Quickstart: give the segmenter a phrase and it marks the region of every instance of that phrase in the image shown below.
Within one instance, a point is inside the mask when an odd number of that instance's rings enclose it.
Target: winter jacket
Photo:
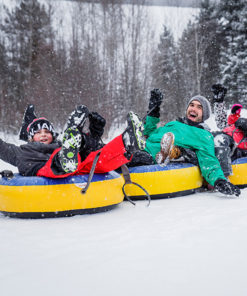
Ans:
[[[49,159],[54,150],[60,147],[58,143],[49,144],[45,144],[36,142],[30,142],[27,144],[16,146],[17,145],[7,143],[0,139],[0,159],[18,168],[20,174],[24,176],[35,176],[39,169],[42,168]]]
[[[237,148],[245,150],[247,149],[247,138],[245,138],[244,133],[240,129],[236,128],[235,123],[239,118],[240,116],[237,114],[230,114],[227,118],[227,113],[224,102],[220,103],[214,103],[215,120],[218,128],[219,128],[223,131],[222,132],[232,137],[237,146]]]
[[[156,155],[160,150],[160,141],[164,134],[168,132],[172,132],[175,136],[175,140],[174,144],[181,147],[190,149],[194,150],[197,156],[202,175],[209,184],[213,185],[217,179],[225,179],[224,175],[219,162],[215,155],[215,149],[213,135],[208,131],[202,128],[202,126],[192,126],[182,122],[176,121],[172,121],[168,123],[164,126],[156,128],[157,123],[160,122],[158,118],[147,116],[145,125],[144,126],[144,134],[148,137],[146,142],[146,146],[145,150],[152,155],[154,160]]]
[[[12,144],[8,144],[0,139],[0,159],[13,165],[14,166],[18,167],[19,173],[24,176],[39,176],[55,178],[63,178],[71,175],[80,174],[85,174],[90,172],[94,159],[100,150],[100,156],[95,169],[95,173],[105,173],[116,169],[130,161],[126,156],[126,150],[123,143],[122,134],[112,140],[111,142],[105,145],[99,150],[91,152],[89,154],[83,161],[79,155],[78,156],[79,163],[77,170],[72,173],[64,173],[57,158],[58,153],[62,146],[58,143],[50,144],[46,144],[35,142],[31,142],[27,144],[19,146]]]
[[[29,142],[26,144],[19,146],[12,144],[7,143],[0,139],[0,159],[18,168],[20,174],[24,176],[33,176],[37,175],[39,170],[46,165],[47,161],[48,161],[55,150],[61,147],[61,142],[56,140],[52,143],[47,145],[42,143],[34,142]],[[89,132],[89,134],[82,133],[82,144],[80,152],[81,158],[83,160],[93,151],[100,149],[104,145],[100,141],[100,137],[92,136]],[[52,170],[54,174],[59,175],[64,175],[64,172],[57,157],[56,152],[52,158]]]
[[[238,148],[240,149],[247,150],[247,139],[244,134],[244,132],[237,128],[236,128],[235,124],[232,124],[224,129],[223,132],[228,135],[232,137],[233,138],[235,143],[236,143]]]

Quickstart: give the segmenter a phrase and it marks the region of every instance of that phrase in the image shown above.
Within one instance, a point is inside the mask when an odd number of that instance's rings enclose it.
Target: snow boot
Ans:
[[[74,172],[77,168],[78,164],[78,154],[80,149],[82,137],[80,131],[76,128],[72,127],[65,130],[63,137],[62,146],[61,150],[59,151],[59,155],[60,163],[63,169],[66,173],[70,173]]]
[[[69,129],[70,128],[78,128],[79,130],[83,130],[82,129],[89,114],[89,111],[87,107],[83,105],[79,105],[70,115],[67,121],[65,130]]]
[[[164,166],[168,164],[170,160],[178,158],[181,154],[181,153],[180,149],[176,146],[172,145],[174,144],[175,137],[173,133],[169,132],[167,133],[165,133],[162,138],[160,143],[161,147],[161,151],[156,154],[156,162]]]
[[[144,150],[146,145],[146,140],[143,134],[144,128],[143,122],[142,121],[138,116],[138,115],[131,111],[127,116],[127,120],[128,126],[122,136],[124,145],[127,151],[128,152],[132,154],[133,153],[140,150]]]

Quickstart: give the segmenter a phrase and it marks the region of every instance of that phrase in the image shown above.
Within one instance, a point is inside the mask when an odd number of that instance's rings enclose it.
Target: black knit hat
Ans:
[[[27,130],[28,135],[29,139],[32,139],[36,132],[40,131],[38,130],[46,129],[52,133],[53,138],[56,138],[57,134],[56,134],[53,126],[46,118],[42,117],[41,118],[37,118],[35,119],[28,125]]]

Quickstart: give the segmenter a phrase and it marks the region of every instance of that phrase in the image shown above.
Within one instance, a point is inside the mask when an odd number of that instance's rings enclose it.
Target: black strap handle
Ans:
[[[127,166],[126,165],[122,165],[121,168],[122,172],[125,182],[125,183],[122,188],[123,193],[125,198],[132,204],[135,205],[135,204],[126,193],[125,190],[125,186],[129,184],[132,184],[138,187],[144,191],[146,196],[147,196],[148,202],[148,206],[150,205],[151,199],[149,194],[145,188],[144,188],[139,184],[135,182],[132,182],[131,179],[129,171]]]
[[[89,175],[87,183],[85,187],[83,189],[82,187],[81,193],[84,194],[86,193],[91,183],[91,181],[93,177],[97,163],[100,156],[101,151],[99,151],[96,155],[93,162]]]

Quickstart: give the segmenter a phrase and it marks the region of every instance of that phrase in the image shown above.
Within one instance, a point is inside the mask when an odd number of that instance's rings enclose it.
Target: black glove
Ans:
[[[0,172],[0,175],[3,175],[1,176],[9,179],[12,179],[14,176],[13,172],[9,170],[4,170]]]
[[[217,179],[214,185],[215,189],[224,194],[229,195],[234,195],[239,196],[241,193],[240,189],[236,186],[229,182],[223,179]]]
[[[163,100],[163,96],[162,92],[158,89],[153,89],[151,92],[149,103],[149,107],[148,114],[149,116],[158,117],[159,119],[160,115],[160,106]]]
[[[213,85],[212,86],[211,90],[213,93],[213,98],[214,102],[223,102],[224,100],[224,98],[227,92],[227,90],[223,85],[219,84],[215,84]]]
[[[21,129],[19,133],[19,139],[24,141],[28,141],[28,137],[27,128],[30,123],[35,119],[37,118],[37,117],[34,110],[34,105],[30,104],[29,104],[26,109],[24,113],[23,122],[22,120],[22,125]]]
[[[89,128],[90,132],[93,137],[99,138],[103,135],[104,131],[104,126],[105,128],[106,121],[101,115],[96,112],[91,112],[89,115],[89,121],[90,123]]]

